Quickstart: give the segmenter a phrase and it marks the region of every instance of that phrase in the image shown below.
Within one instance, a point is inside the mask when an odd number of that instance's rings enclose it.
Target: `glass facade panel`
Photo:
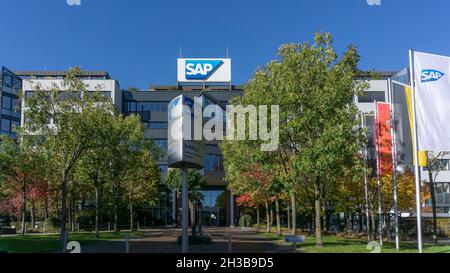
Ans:
[[[0,67],[0,105],[1,131],[0,133],[8,135],[14,138],[18,137],[17,136],[14,131],[20,124],[21,111],[20,107],[21,105],[19,97],[22,88],[21,84],[22,80],[9,70],[3,67]]]
[[[12,109],[11,102],[11,98],[7,96],[2,96],[2,108],[5,109],[10,110]]]

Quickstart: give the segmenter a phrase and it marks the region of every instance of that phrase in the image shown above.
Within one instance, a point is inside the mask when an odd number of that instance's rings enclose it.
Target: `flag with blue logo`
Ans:
[[[417,130],[419,146],[419,150],[434,151],[450,151],[450,61],[450,57],[436,55],[419,52],[414,52],[414,70],[415,74],[416,98]]]

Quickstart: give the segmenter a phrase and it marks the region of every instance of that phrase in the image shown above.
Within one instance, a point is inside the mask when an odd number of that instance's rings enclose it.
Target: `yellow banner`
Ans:
[[[416,134],[414,132],[413,115],[412,108],[413,110],[412,103],[412,91],[410,87],[405,87],[405,91],[408,109],[410,124],[412,140],[413,152],[414,154],[415,148],[414,146]],[[424,167],[428,166],[428,156],[427,151],[419,151],[418,154],[419,162],[419,166]],[[413,162],[415,165],[415,158],[413,155]]]

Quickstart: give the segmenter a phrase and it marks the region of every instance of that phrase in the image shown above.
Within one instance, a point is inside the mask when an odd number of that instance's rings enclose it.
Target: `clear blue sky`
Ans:
[[[340,53],[349,44],[356,44],[362,57],[360,65],[361,69],[399,70],[407,65],[409,48],[441,54],[450,55],[450,0],[381,0],[382,5],[378,7],[370,6],[363,0],[116,0],[81,0],[81,6],[68,6],[65,0],[0,0],[0,64],[17,70],[40,69],[66,69],[72,66],[79,66],[87,70],[106,70],[126,88],[133,86],[146,89],[150,84],[176,84],[176,60],[181,45],[184,57],[225,57],[227,45],[233,62],[233,83],[242,84],[250,78],[257,67],[274,58],[277,49],[282,43],[310,41],[314,32],[319,30],[333,33],[336,47]]]

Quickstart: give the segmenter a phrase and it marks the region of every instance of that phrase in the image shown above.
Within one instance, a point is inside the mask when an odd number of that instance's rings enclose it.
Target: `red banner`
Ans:
[[[391,121],[391,116],[390,105],[387,103],[377,103],[377,112],[378,116],[375,116],[375,133],[375,142],[378,146],[377,149],[380,160],[380,172],[381,176],[388,175],[392,173],[392,148]]]

